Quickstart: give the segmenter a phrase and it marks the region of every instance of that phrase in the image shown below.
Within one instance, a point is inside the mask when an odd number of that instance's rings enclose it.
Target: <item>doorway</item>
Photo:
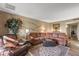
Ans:
[[[73,23],[71,24],[67,24],[68,28],[67,26],[67,32],[68,36],[74,40],[78,40],[77,35],[77,28],[78,24],[77,23]]]

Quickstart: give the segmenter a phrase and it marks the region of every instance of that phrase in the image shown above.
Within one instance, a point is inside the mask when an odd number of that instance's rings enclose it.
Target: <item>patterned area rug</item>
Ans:
[[[69,54],[69,47],[61,46],[60,45],[53,47],[45,47],[41,44],[38,45],[33,47],[29,50],[29,51],[27,55],[30,56],[69,56],[68,52]]]

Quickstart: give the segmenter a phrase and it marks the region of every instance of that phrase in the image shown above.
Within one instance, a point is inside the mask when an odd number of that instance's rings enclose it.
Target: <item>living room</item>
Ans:
[[[79,41],[78,43],[79,37],[79,31],[78,33],[79,27],[79,19],[78,14],[79,4],[77,3],[73,4],[75,3],[54,3],[56,4],[52,3],[44,3],[46,4],[42,3],[38,4],[39,3],[28,3],[30,4],[26,3],[4,3],[0,4],[0,29],[1,27],[0,34],[1,37],[0,38],[1,39],[0,46],[1,47],[0,54],[2,56],[68,56],[66,55],[71,56],[79,56],[79,51],[78,53],[79,47],[78,49]],[[49,48],[52,51],[50,52],[49,53]],[[41,52],[38,52],[38,50],[43,52],[39,53]],[[51,43],[50,45],[51,42],[48,41],[52,41],[52,45]],[[73,11],[73,15],[72,13]],[[61,50],[62,48],[62,52]]]

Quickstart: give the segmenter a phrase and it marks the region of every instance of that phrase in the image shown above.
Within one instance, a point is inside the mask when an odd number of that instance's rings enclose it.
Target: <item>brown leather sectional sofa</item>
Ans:
[[[34,45],[35,45],[43,42],[41,41],[44,39],[52,39],[53,41],[53,39],[56,40],[57,40],[58,44],[65,45],[67,44],[69,39],[67,35],[64,33],[59,32],[47,33],[36,33],[32,32],[32,34],[31,32],[28,38],[29,40],[30,38],[30,42]]]

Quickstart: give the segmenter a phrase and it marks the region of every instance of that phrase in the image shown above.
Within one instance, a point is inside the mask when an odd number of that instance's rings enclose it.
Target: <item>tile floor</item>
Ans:
[[[69,54],[72,56],[79,56],[79,41],[77,40],[70,40],[70,49]]]

